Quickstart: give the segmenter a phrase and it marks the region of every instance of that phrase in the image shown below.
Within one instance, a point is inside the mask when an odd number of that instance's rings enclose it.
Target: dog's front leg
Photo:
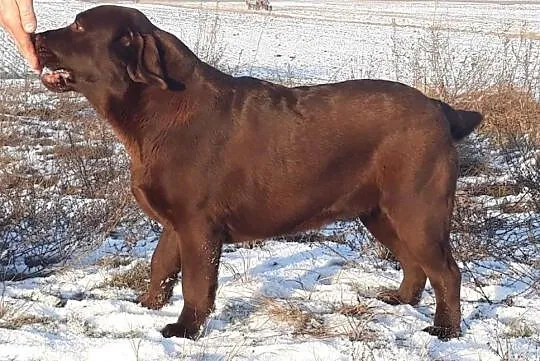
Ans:
[[[181,231],[179,235],[181,259],[182,285],[184,302],[182,311],[177,322],[166,326],[162,331],[162,335],[167,338],[174,337],[196,338],[202,325],[213,309],[218,282],[218,269],[224,235],[212,231],[209,225],[198,226],[180,227]]]
[[[139,302],[144,306],[151,309],[160,309],[171,299],[173,288],[176,283],[180,269],[180,265],[181,259],[180,254],[179,243],[177,239],[177,234],[169,225],[164,228],[157,246],[153,254],[151,262],[151,272],[149,289],[139,297]]]

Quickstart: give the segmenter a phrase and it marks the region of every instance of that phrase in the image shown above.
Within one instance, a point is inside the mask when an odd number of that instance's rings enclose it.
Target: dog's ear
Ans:
[[[131,49],[129,58],[127,65],[127,72],[129,76],[134,82],[143,83],[158,87],[164,90],[168,89],[168,85],[165,79],[161,57],[157,42],[153,34],[130,33],[120,39],[121,42],[124,47]]]
[[[198,60],[195,54],[181,41],[174,35],[159,29],[154,29],[153,34],[154,38],[158,43],[162,52],[162,67],[166,70],[168,85],[171,90],[184,90],[186,83],[193,73]]]

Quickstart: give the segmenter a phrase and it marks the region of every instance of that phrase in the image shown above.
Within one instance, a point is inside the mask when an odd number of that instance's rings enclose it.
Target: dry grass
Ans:
[[[103,285],[110,287],[124,288],[128,288],[132,289],[138,293],[142,293],[146,291],[148,287],[149,283],[150,273],[150,263],[141,261],[134,264],[135,265],[126,271],[114,275]]]
[[[293,334],[298,335],[307,335],[317,337],[326,337],[328,332],[321,317],[314,313],[300,307],[300,306],[289,301],[281,302],[274,299],[266,298],[260,303],[264,313],[268,315],[272,319],[280,323],[285,323],[293,328]]]
[[[353,305],[344,305],[336,306],[332,304],[328,304],[328,310],[323,313],[310,311],[306,306],[301,303],[290,300],[279,300],[264,298],[261,303],[262,312],[278,323],[282,323],[292,327],[294,335],[301,336],[307,336],[321,338],[346,337],[353,341],[368,341],[374,339],[375,333],[370,329],[368,324],[373,320],[374,313],[372,308],[363,304]],[[335,317],[340,314],[342,317]]]
[[[357,305],[351,305],[343,304],[333,311],[345,317],[344,322],[338,326],[334,326],[334,334],[341,335],[348,337],[352,341],[356,341],[367,342],[375,340],[377,337],[376,333],[369,327],[370,323],[373,322],[376,310],[375,308],[364,303],[358,303]]]
[[[89,144],[87,145],[59,145],[54,147],[54,155],[58,158],[82,158],[95,160],[99,159],[110,158],[113,154],[113,150],[106,145],[102,144],[93,145]]]
[[[538,338],[539,332],[535,327],[528,324],[525,320],[521,319],[515,319],[507,325],[507,330],[504,335],[505,337],[512,338],[526,338],[533,337],[535,334]]]
[[[491,341],[487,343],[488,348],[502,361],[538,360],[538,346],[536,346],[536,357],[531,354],[527,355],[527,351],[524,352],[519,350],[516,346],[518,341],[515,339],[529,338],[533,338],[533,344],[539,345],[540,341],[538,330],[531,326],[523,319],[515,319],[506,324],[497,319],[498,324],[494,329],[494,333]]]
[[[387,261],[394,263],[397,263],[398,261],[394,254],[385,246],[381,243],[377,241],[374,241],[372,247],[373,245],[373,249],[372,251],[379,259]]]
[[[323,234],[317,231],[308,231],[308,232],[286,235],[276,238],[281,241],[287,242],[302,243],[321,243],[326,242],[345,243],[345,236],[342,234]]]
[[[9,249],[10,258],[23,258],[30,264],[46,268],[58,261],[69,258],[71,252],[57,252],[51,258],[39,232],[52,228],[53,222],[63,217],[73,226],[65,232],[51,232],[51,239],[61,237],[71,240],[60,244],[55,251],[67,249],[77,242],[81,244],[91,243],[89,250],[121,224],[127,224],[120,235],[131,244],[142,237],[135,225],[145,218],[136,209],[128,187],[129,176],[127,156],[116,151],[117,143],[113,134],[81,98],[69,94],[59,96],[55,105],[28,105],[27,94],[50,94],[30,81],[15,85],[7,85],[0,96],[0,202],[14,204],[12,212],[6,215],[0,214],[0,253],[7,243],[21,246]],[[524,154],[530,150],[520,150],[512,140],[515,136],[526,135],[538,150],[540,141],[540,104],[534,95],[538,96],[538,46],[525,29],[519,37],[501,37],[501,46],[498,52],[472,48],[462,64],[455,61],[460,49],[455,49],[442,28],[435,26],[411,42],[401,41],[398,30],[393,38],[395,80],[404,81],[457,107],[478,110],[484,114],[485,120],[480,131],[496,147],[511,147],[508,152]],[[540,195],[533,190],[540,189],[538,170],[530,167],[515,183],[500,184],[493,182],[463,189],[458,197],[454,225],[458,235],[457,252],[461,260],[473,260],[504,256],[491,241],[493,231],[501,226],[500,219],[479,217],[493,211],[474,200],[475,196],[485,195],[495,198],[518,194],[527,188],[533,200],[513,201],[502,204],[498,210],[515,213],[540,210]],[[213,65],[220,65],[224,49],[220,44],[220,21],[219,17],[202,15],[195,51]],[[56,139],[37,132],[9,131],[14,116],[36,117],[50,123],[60,120],[67,126],[68,139]],[[472,139],[461,145],[462,175],[497,176],[490,164],[477,156],[478,146]],[[77,217],[70,218],[67,212],[36,209],[36,201],[22,201],[24,195],[44,200],[51,204],[59,204],[70,198],[103,200],[105,205],[100,204],[77,210]],[[30,149],[36,145],[49,146],[40,150],[45,158],[50,156],[56,171],[48,174],[41,172],[24,159],[30,158],[31,152],[15,155],[2,151],[2,146],[19,146]],[[332,242],[349,243],[343,233],[328,237],[316,231],[282,238],[294,242]],[[119,276],[113,281],[120,287],[143,289],[142,275]],[[364,241],[379,259],[396,262],[390,252],[378,243],[374,248]],[[26,251],[25,244],[9,236],[17,232],[32,246],[38,245],[35,253]],[[347,231],[365,233],[358,221],[357,228]],[[504,64],[500,69],[493,64]],[[292,79],[282,79],[287,84]],[[513,224],[503,224],[510,229]]]
[[[109,256],[105,256],[99,259],[95,264],[98,266],[109,268],[116,268],[129,265],[132,261],[132,259],[130,258],[113,255]]]
[[[337,312],[345,316],[354,317],[359,317],[370,313],[370,309],[371,308],[366,305],[362,304],[359,304],[355,305],[344,305],[340,306],[337,310]]]
[[[533,287],[538,287],[538,263],[534,261],[539,253],[538,231],[540,208],[540,82],[538,76],[540,69],[540,44],[531,37],[525,26],[519,36],[502,31],[495,43],[492,38],[488,47],[480,39],[457,62],[458,54],[463,55],[463,44],[454,44],[445,32],[435,26],[423,33],[415,40],[403,42],[397,30],[392,39],[393,64],[396,80],[411,84],[429,96],[443,100],[457,108],[480,111],[484,116],[484,121],[479,130],[458,145],[461,163],[460,172],[462,176],[480,176],[458,189],[452,228],[452,241],[456,258],[464,263],[465,272],[476,280],[482,279],[482,274],[474,275],[473,271],[480,273],[491,273],[510,282],[522,282]],[[388,254],[377,247],[373,253],[379,258],[386,260]],[[468,267],[472,263],[479,267]]]
[[[12,329],[18,329],[26,325],[39,324],[47,325],[54,321],[49,317],[38,316],[32,315],[20,315],[15,317],[6,319],[0,319],[0,328]]]
[[[461,191],[466,191],[468,196],[471,197],[481,196],[483,195],[496,198],[507,197],[507,196],[516,195],[520,194],[523,190],[523,186],[519,184],[506,184],[476,184],[472,186],[466,187]]]
[[[35,324],[47,324],[53,322],[52,318],[44,316],[30,315],[26,314],[30,305],[25,301],[13,301],[9,302],[5,299],[3,293],[0,297],[0,328],[13,329],[18,329],[26,325]]]

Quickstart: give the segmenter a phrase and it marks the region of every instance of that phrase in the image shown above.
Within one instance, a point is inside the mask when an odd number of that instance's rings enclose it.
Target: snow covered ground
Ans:
[[[13,319],[22,319],[23,326],[0,328],[0,360],[10,360],[292,360],[539,360],[540,296],[529,293],[516,296],[518,290],[495,282],[483,289],[494,304],[487,304],[474,287],[473,281],[465,276],[462,289],[463,337],[445,343],[419,330],[430,325],[435,306],[433,292],[428,288],[419,306],[390,306],[374,299],[375,292],[382,287],[397,287],[401,274],[388,263],[365,257],[345,246],[331,243],[317,244],[286,243],[270,241],[258,249],[230,249],[222,258],[216,309],[203,331],[204,336],[197,341],[161,338],[160,328],[176,319],[182,304],[181,288],[176,286],[172,303],[159,311],[148,311],[134,302],[136,295],[132,289],[109,287],[107,280],[139,262],[115,268],[101,265],[71,268],[53,276],[6,283],[3,298],[11,310]],[[155,243],[149,239],[137,251],[149,255]]]
[[[110,238],[95,252],[52,275],[15,282],[7,281],[0,285],[0,360],[321,360],[482,360],[540,360],[540,294],[520,281],[481,269],[465,270],[462,288],[463,338],[443,342],[419,330],[431,324],[435,306],[434,294],[428,285],[419,306],[390,306],[375,299],[374,295],[383,287],[398,287],[402,275],[393,262],[375,257],[362,237],[350,230],[344,235],[355,247],[329,242],[301,243],[269,241],[257,248],[226,248],[222,258],[216,306],[198,341],[162,338],[158,330],[166,324],[175,321],[182,306],[181,286],[176,286],[171,304],[158,311],[147,310],[134,303],[138,292],[128,287],[119,287],[113,280],[148,260],[156,243],[156,235],[142,237],[128,254],[121,252],[123,240]],[[145,3],[137,5],[159,26],[176,34],[199,54],[235,74],[250,74],[293,83],[308,83],[368,76],[409,81],[414,76],[409,68],[395,61],[413,57],[425,39],[435,32],[455,53],[454,63],[469,64],[481,52],[498,53],[507,41],[518,44],[525,39],[538,47],[540,28],[540,4],[536,1],[478,1],[474,2],[442,1],[272,1],[274,12],[246,12],[243,2],[180,2],[177,7]],[[77,12],[95,5],[87,2],[43,0],[36,2],[40,30],[66,25],[71,22]],[[4,33],[0,31],[0,78],[14,78],[26,75],[26,67]],[[23,96],[29,106],[46,99],[46,94]],[[480,177],[462,179],[461,184],[480,182]],[[58,141],[64,136],[49,135],[50,139]],[[43,163],[37,152],[35,163]],[[0,94],[0,99],[5,102],[7,94]],[[540,254],[533,257],[540,265]],[[538,276],[537,268],[530,273]]]

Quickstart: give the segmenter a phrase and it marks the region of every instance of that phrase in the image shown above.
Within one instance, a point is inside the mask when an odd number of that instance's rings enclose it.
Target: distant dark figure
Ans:
[[[245,0],[247,6],[249,10],[259,10],[263,9],[269,11],[273,10],[271,4],[270,6],[269,0]]]

